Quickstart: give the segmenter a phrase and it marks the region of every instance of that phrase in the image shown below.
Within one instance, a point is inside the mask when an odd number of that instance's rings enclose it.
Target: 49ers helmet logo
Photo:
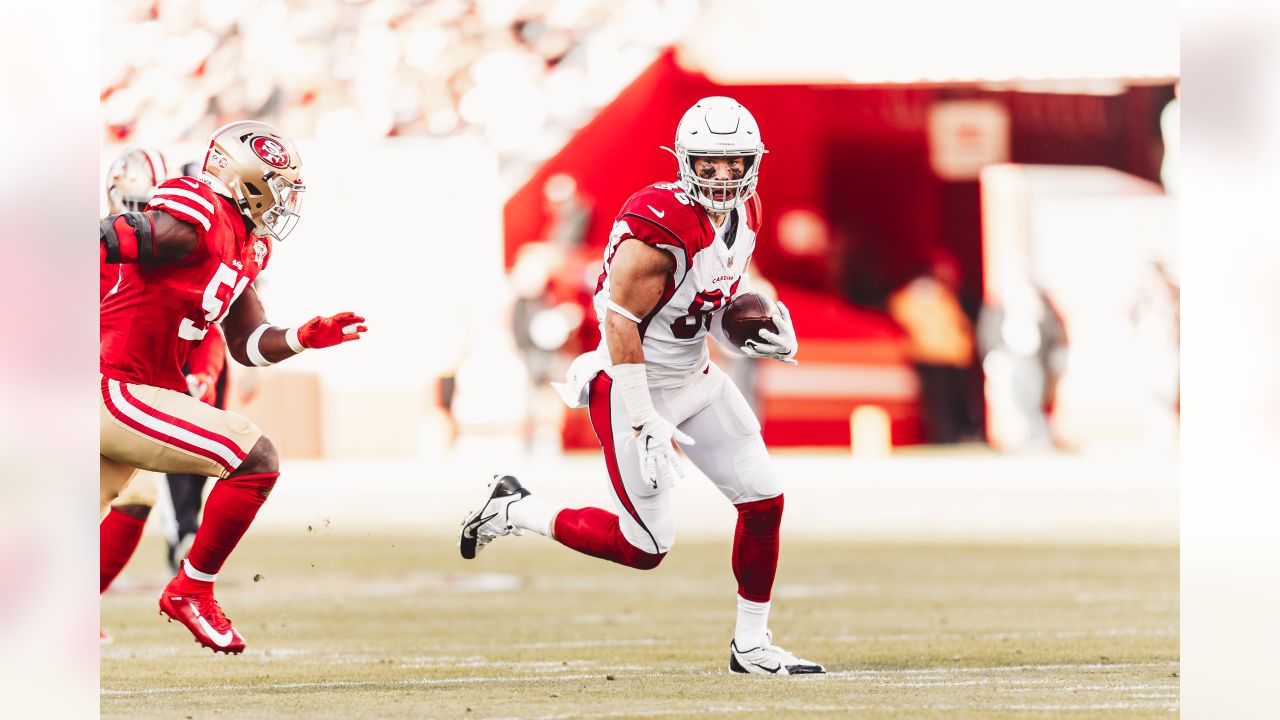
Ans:
[[[289,166],[290,162],[289,154],[279,142],[267,136],[259,136],[252,139],[250,144],[255,154],[268,164],[276,168],[284,168]]]

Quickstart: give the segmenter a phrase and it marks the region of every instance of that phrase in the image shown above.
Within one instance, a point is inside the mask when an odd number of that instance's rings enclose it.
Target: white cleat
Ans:
[[[761,646],[745,650],[738,649],[735,642],[731,640],[731,650],[729,668],[731,672],[743,674],[787,675],[826,673],[822,665],[806,660],[798,658],[791,653],[773,644],[771,631],[766,630],[765,640]]]
[[[468,514],[463,522],[460,537],[460,551],[463,558],[472,559],[493,539],[510,534],[521,535],[521,531],[510,523],[508,509],[511,504],[530,495],[529,491],[521,486],[518,480],[512,476],[496,476],[489,486],[490,492],[485,503],[478,511]]]

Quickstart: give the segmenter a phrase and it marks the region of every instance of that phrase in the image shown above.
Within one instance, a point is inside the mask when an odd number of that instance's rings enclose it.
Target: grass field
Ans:
[[[101,651],[101,715],[111,718],[623,718],[627,717],[924,718],[1164,718],[1178,712],[1178,551],[1168,546],[905,544],[785,539],[771,624],[780,645],[826,665],[829,675],[790,678],[733,676],[725,671],[735,609],[728,541],[679,543],[660,569],[642,573],[575,555],[538,536],[499,540],[475,562],[461,561],[450,538],[384,534],[338,535],[320,526],[250,534],[222,573],[219,597],[250,645],[242,657],[215,655],[197,646],[184,629],[157,616],[160,540],[148,534],[130,570],[102,601],[102,623],[117,639]]]

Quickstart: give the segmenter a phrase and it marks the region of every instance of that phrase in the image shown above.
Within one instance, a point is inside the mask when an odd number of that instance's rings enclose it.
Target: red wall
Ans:
[[[542,237],[547,219],[542,190],[548,176],[561,171],[574,176],[595,207],[587,237],[590,245],[604,244],[615,213],[631,193],[651,182],[675,179],[675,159],[658,146],[671,145],[676,121],[693,102],[706,95],[727,94],[741,101],[757,118],[767,150],[759,184],[766,220],[756,254],[756,263],[769,278],[816,287],[827,286],[830,277],[814,277],[813,265],[790,265],[773,243],[774,225],[782,212],[795,206],[816,209],[836,222],[840,236],[867,235],[875,247],[871,262],[887,286],[901,282],[928,248],[941,244],[959,259],[966,281],[965,296],[972,310],[981,296],[980,234],[977,183],[943,183],[928,169],[925,121],[928,104],[939,99],[988,98],[1004,101],[1010,110],[1014,162],[1105,165],[1157,181],[1161,154],[1157,116],[1172,94],[1171,86],[1133,88],[1117,97],[985,91],[967,87],[718,86],[703,76],[681,69],[670,51],[659,58],[509,199],[504,209],[506,262],[511,264],[515,247]]]

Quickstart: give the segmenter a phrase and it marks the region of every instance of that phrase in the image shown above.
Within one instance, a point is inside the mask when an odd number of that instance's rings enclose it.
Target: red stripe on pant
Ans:
[[[732,568],[739,585],[738,592],[741,597],[754,602],[769,602],[775,578],[779,554],[779,531],[784,504],[783,495],[772,498],[735,505],[739,515],[735,533],[732,560]]]
[[[105,405],[112,416],[122,424],[146,436],[165,444],[171,445],[216,463],[230,473],[237,469],[228,463],[224,458],[210,450],[198,447],[178,438],[146,426],[125,415],[123,411],[118,408],[111,397],[107,380],[103,379],[102,389]],[[243,453],[239,457],[243,461]]]
[[[656,540],[639,515],[627,493],[619,468],[612,426],[612,415],[611,392],[613,380],[606,372],[599,372],[591,382],[589,394],[589,412],[592,425],[602,447],[607,468],[614,491],[627,512],[645,532],[653,544],[653,551],[660,554],[660,548]]]
[[[218,444],[225,448],[236,457],[241,462],[247,454],[237,443],[227,437],[189,422],[181,418],[167,414],[138,400],[132,394],[125,383],[121,382],[119,386],[122,395],[131,405],[146,414],[163,422],[171,424]]]

